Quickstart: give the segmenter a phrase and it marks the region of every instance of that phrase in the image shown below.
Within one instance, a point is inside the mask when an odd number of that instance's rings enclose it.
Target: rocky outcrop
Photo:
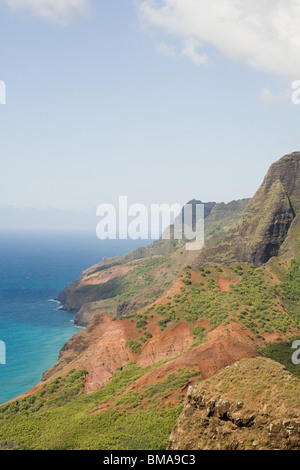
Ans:
[[[238,261],[256,265],[257,266],[265,263],[272,257],[277,255],[280,247],[284,241],[295,216],[295,213],[290,201],[289,197],[281,181],[277,179],[270,186],[263,184],[249,204],[246,212],[243,218],[236,228],[230,235],[233,239],[233,249],[235,257]]]
[[[210,234],[213,231],[220,227],[221,228],[229,229],[229,227],[235,225],[242,217],[251,199],[245,198],[246,199],[235,200],[228,203],[218,203],[214,205],[209,216],[205,222],[205,231]]]
[[[204,265],[216,263],[230,264],[236,262],[243,262],[259,266],[265,263],[271,258],[278,255],[280,249],[287,238],[290,230],[296,225],[300,226],[300,152],[295,152],[285,156],[271,166],[262,184],[247,206],[245,213],[237,225],[231,228],[219,246],[204,250],[200,254],[195,263]]]
[[[172,450],[248,450],[252,449],[283,450],[300,450],[300,381],[285,370],[283,366],[271,360],[263,358],[244,359],[225,369],[215,376],[189,388],[187,396],[188,401],[171,435],[168,448]]]

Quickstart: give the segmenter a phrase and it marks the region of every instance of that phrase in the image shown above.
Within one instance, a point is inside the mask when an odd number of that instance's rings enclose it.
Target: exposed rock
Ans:
[[[128,338],[137,335],[135,323],[123,320],[112,320],[111,316],[105,313],[96,315],[86,329],[73,336],[60,351],[59,360],[56,365],[44,373],[44,381],[58,374],[64,374],[73,369],[83,369],[88,372],[85,385],[85,392],[89,393],[103,387],[113,376],[117,368],[124,366],[133,360],[138,366],[145,367],[165,360],[169,361],[150,372],[137,381],[135,387],[140,387],[161,380],[168,375],[175,372],[180,368],[189,368],[193,367],[199,371],[203,379],[215,374],[225,367],[242,358],[258,356],[255,346],[256,336],[243,326],[235,323],[224,326],[220,326],[207,334],[207,341],[194,348],[190,349],[194,342],[194,338],[188,325],[182,322],[162,332],[156,324],[156,318],[152,318],[153,324],[148,320],[152,336],[142,347],[140,355],[133,354],[126,344]]]
[[[272,257],[276,256],[282,243],[284,242],[295,215],[285,190],[280,180],[276,180],[267,192],[264,186],[260,190],[249,204],[248,209],[243,219],[236,229],[236,239],[234,242],[234,252],[235,256],[238,261],[258,265],[265,263]],[[264,200],[263,213],[260,204]]]
[[[222,370],[219,374],[189,388],[187,395],[187,403],[171,435],[168,448],[174,450],[245,450],[253,449],[300,450],[300,381],[285,370],[283,366],[273,361],[263,358],[254,359],[244,359]]]
[[[217,203],[213,208],[209,216],[205,221],[205,247],[211,247],[217,245],[221,243],[229,229],[235,225],[242,217],[251,199],[240,199],[242,200],[232,201],[227,204],[223,203]]]
[[[299,226],[300,208],[300,152],[296,152],[285,156],[271,166],[262,184],[248,205],[243,217],[237,224],[229,230],[227,235],[219,246],[203,250],[194,264],[203,264],[220,263],[229,264],[237,261],[253,264],[257,266],[264,264],[272,257],[277,255],[289,232],[295,224]]]

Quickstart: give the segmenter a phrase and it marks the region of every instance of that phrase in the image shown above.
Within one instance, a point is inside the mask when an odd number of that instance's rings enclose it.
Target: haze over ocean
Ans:
[[[0,404],[20,395],[40,381],[43,372],[57,361],[59,350],[70,337],[79,331],[74,324],[74,312],[64,312],[59,309],[59,304],[50,300],[56,298],[61,290],[80,276],[81,271],[100,261],[103,256],[109,257],[126,253],[137,247],[147,245],[146,241],[115,240],[99,241],[93,233],[55,233],[36,232],[18,233],[0,232],[0,339],[6,343],[6,365],[0,365]]]

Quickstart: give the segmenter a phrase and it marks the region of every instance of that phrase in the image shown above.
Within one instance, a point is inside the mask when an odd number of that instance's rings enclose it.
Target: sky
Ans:
[[[204,201],[230,201],[254,195],[271,163],[286,154],[300,149],[299,132],[300,105],[293,104],[291,98],[293,81],[300,80],[300,0],[115,0],[0,0],[0,78],[6,85],[6,104],[0,104],[0,227],[26,225],[26,218],[45,225],[45,214],[60,214],[51,218],[51,224],[61,224],[61,213],[79,214],[77,223],[86,224],[83,214],[94,214],[96,206],[106,203],[117,205],[119,197],[126,195],[130,204],[184,203],[194,198]]]

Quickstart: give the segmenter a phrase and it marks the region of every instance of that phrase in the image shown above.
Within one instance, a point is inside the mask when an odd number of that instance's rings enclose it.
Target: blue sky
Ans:
[[[207,0],[125,0],[112,2],[108,0],[0,0],[0,77],[7,85],[7,104],[0,106],[0,206],[43,209],[51,208],[75,211],[90,210],[102,203],[116,204],[120,195],[127,195],[130,203],[184,203],[191,199],[226,201],[252,196],[260,184],[271,163],[285,154],[300,149],[298,128],[300,107],[292,104],[290,98],[291,81],[300,79],[299,57],[300,1],[294,0],[285,8],[280,0],[249,0],[247,10],[242,10],[243,0],[236,1],[237,11],[228,10],[234,3],[223,0],[222,7],[227,4],[228,9],[211,11]],[[264,34],[269,29],[273,36],[270,40]],[[217,7],[221,0],[209,0]]]

